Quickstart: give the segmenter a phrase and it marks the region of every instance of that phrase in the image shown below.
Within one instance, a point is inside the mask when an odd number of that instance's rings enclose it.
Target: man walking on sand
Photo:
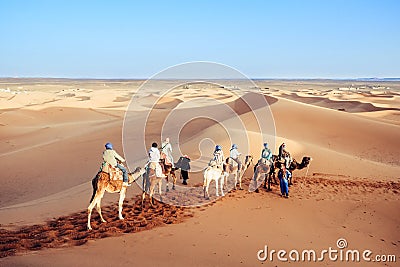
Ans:
[[[289,191],[288,180],[291,176],[291,175],[290,171],[287,170],[285,165],[283,163],[278,173],[278,177],[280,181],[280,185],[281,193],[282,197],[288,198],[289,196]]]
[[[178,169],[179,167],[181,171],[181,177],[183,180],[182,184],[185,185],[187,185],[187,181],[189,178],[188,173],[190,170],[191,169],[190,164],[190,160],[189,156],[185,155],[181,157],[180,157],[178,161],[175,165]]]

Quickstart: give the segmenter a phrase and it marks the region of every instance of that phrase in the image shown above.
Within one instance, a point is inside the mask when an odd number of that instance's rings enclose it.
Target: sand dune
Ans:
[[[388,107],[380,107],[375,105],[371,103],[364,103],[360,101],[348,100],[332,100],[328,98],[320,97],[311,97],[301,96],[295,92],[290,94],[284,94],[283,97],[289,99],[305,103],[337,110],[351,112],[365,112],[378,111],[389,110],[400,111],[400,108]]]
[[[259,139],[254,113],[263,110],[262,106],[251,109],[227,89],[220,91],[211,86],[202,90],[198,84],[188,89],[179,88],[160,98],[156,88],[147,94],[136,96],[138,105],[133,108],[132,124],[141,119],[152,104],[157,102],[147,126],[146,143],[158,140],[160,129],[169,112],[174,109],[174,118],[179,121],[202,114],[216,114],[217,121],[202,119],[193,120],[182,129],[178,140],[182,151],[198,161],[199,168],[208,161],[213,142],[198,145],[206,136],[223,145],[226,155],[230,144],[229,137],[237,141],[243,134],[243,128],[234,126],[237,120],[245,122],[246,133],[249,138],[249,153],[258,159],[263,141],[275,139],[275,154],[280,143],[285,142],[294,157],[299,160],[306,155],[314,158],[308,169],[295,171],[289,199],[280,198],[278,185],[273,185],[271,193],[262,189],[259,194],[242,191],[228,193],[227,197],[215,200],[214,205],[193,209],[175,208],[160,204],[154,209],[147,207],[148,212],[140,213],[137,206],[140,189],[136,186],[130,186],[124,207],[125,222],[116,220],[117,195],[106,195],[102,205],[109,224],[100,224],[95,211],[93,221],[95,231],[91,233],[85,231],[86,210],[91,192],[90,181],[99,168],[104,142],[111,141],[119,152],[123,152],[121,140],[124,113],[140,81],[40,81],[1,80],[0,87],[11,89],[0,93],[0,156],[3,166],[1,177],[3,183],[0,189],[0,246],[1,266],[53,266],[55,261],[60,266],[82,264],[103,266],[115,264],[115,259],[121,259],[120,266],[136,264],[143,266],[226,265],[253,266],[257,264],[256,252],[266,244],[274,248],[324,248],[335,245],[337,239],[344,236],[353,248],[369,248],[376,253],[399,254],[400,238],[398,208],[400,187],[399,132],[397,84],[384,85],[392,89],[365,89],[362,93],[338,90],[350,84],[337,82],[262,81],[259,86],[263,90],[246,88],[234,89],[244,98],[266,98],[270,106],[276,127],[276,137],[268,134]],[[189,204],[193,199],[202,200],[201,188],[202,178],[201,172],[191,173],[192,196],[185,196]],[[252,173],[251,167],[244,175],[246,190],[251,180]],[[182,192],[178,190],[165,195],[170,198],[178,197]],[[231,125],[229,135],[221,128],[221,124]],[[201,101],[184,104],[203,95]],[[328,261],[317,266],[332,266]],[[143,142],[132,136],[132,142]],[[218,100],[209,102],[205,96]],[[345,111],[337,111],[341,104]],[[180,156],[175,149],[175,159]],[[143,160],[138,152],[138,162]],[[210,194],[215,192],[212,184]],[[158,251],[155,258],[152,251]]]

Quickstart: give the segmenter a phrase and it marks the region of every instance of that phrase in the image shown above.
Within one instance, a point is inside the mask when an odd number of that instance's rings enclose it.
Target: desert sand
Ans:
[[[276,250],[309,249],[320,251],[329,247],[336,248],[338,238],[346,238],[349,249],[370,250],[375,254],[396,255],[396,262],[368,263],[375,266],[397,266],[400,261],[400,82],[376,81],[291,80],[265,80],[255,81],[257,88],[223,88],[202,84],[179,88],[166,95],[153,108],[152,103],[161,97],[157,88],[138,95],[137,91],[143,81],[131,80],[7,79],[0,79],[0,156],[2,163],[0,198],[0,266],[256,266],[264,264],[271,266],[366,266],[362,263],[352,263],[326,260],[322,262],[282,262],[277,260],[261,262],[257,258],[257,252],[265,247]],[[273,185],[270,192],[260,187],[260,192],[232,191],[222,198],[212,197],[211,204],[190,208],[176,207],[158,203],[154,209],[147,204],[142,212],[139,208],[141,189],[135,184],[129,187],[124,206],[125,222],[117,219],[117,194],[106,194],[103,200],[103,213],[108,223],[101,223],[95,210],[92,219],[93,232],[86,231],[86,211],[92,191],[90,182],[99,169],[104,143],[110,140],[118,152],[123,155],[122,129],[125,113],[133,95],[137,100],[133,118],[139,120],[148,109],[155,109],[146,129],[146,142],[159,141],[158,131],[170,111],[176,109],[178,117],[194,117],[202,111],[218,113],[223,106],[231,106],[240,119],[248,123],[250,137],[256,135],[250,110],[243,106],[240,97],[263,97],[268,101],[276,128],[276,141],[272,151],[277,154],[280,143],[285,142],[294,158],[300,161],[304,155],[313,158],[309,168],[294,171],[294,185],[290,187],[290,199],[281,198],[278,185]],[[208,137],[223,145],[225,156],[229,151],[230,141],[219,124],[213,121],[197,120],[183,127],[178,140],[172,140],[173,147],[180,146],[182,152],[198,160],[194,167],[205,168],[208,158],[202,158],[202,152],[212,149],[211,142],[199,147],[199,141]],[[196,195],[187,201],[202,200],[202,173],[191,173],[189,184]],[[249,152],[255,159],[259,158],[263,140],[254,139],[250,143]],[[244,175],[244,188],[248,189],[253,174],[252,165]],[[222,112],[219,119],[232,126],[234,118]],[[193,98],[203,98],[190,106],[183,105]],[[207,98],[218,100],[218,104],[208,105]],[[215,195],[214,184],[209,191]],[[181,155],[176,151],[173,157],[177,158]],[[138,155],[138,162],[145,160]],[[133,142],[144,142],[133,138]]]

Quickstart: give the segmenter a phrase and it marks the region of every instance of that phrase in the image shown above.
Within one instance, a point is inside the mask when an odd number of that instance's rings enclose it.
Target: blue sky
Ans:
[[[306,1],[114,1],[12,1],[0,0],[0,77],[60,77],[83,78],[146,78],[169,66],[190,61],[213,61],[233,66],[251,78],[346,78],[369,77],[400,77],[400,1],[351,1]]]

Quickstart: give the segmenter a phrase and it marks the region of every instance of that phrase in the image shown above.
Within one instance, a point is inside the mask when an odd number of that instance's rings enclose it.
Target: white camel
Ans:
[[[100,216],[101,222],[106,222],[102,215],[101,210],[101,199],[103,198],[105,191],[113,193],[120,192],[118,207],[119,205],[118,214],[119,219],[125,219],[122,215],[122,208],[123,202],[125,198],[127,187],[122,185],[124,181],[120,180],[110,180],[110,174],[102,171],[100,171],[92,181],[93,192],[88,209],[88,219],[87,226],[90,231],[92,228],[90,223],[91,215],[92,211],[95,206]],[[131,183],[133,182],[141,176],[143,172],[141,168],[137,167],[133,173],[128,173],[128,182]]]
[[[216,196],[219,196],[219,187],[221,191],[221,195],[224,196],[223,188],[224,178],[226,174],[224,173],[222,169],[218,167],[215,161],[211,161],[209,165],[204,171],[204,181],[203,185],[204,197],[208,199],[209,199],[209,194],[208,189],[211,181],[215,181],[216,187]]]

